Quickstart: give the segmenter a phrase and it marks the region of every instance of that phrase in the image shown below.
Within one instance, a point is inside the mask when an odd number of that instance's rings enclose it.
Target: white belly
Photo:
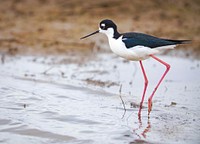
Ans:
[[[110,47],[113,52],[119,56],[129,60],[136,61],[142,60],[146,59],[150,57],[149,55],[158,53],[159,51],[155,49],[147,48],[149,47],[140,46],[136,46],[132,48],[127,49],[121,39],[123,38],[121,37],[117,38],[119,39],[109,38],[108,37]]]

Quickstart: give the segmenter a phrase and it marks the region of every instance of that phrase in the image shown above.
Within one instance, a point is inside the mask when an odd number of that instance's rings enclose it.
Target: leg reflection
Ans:
[[[141,134],[145,139],[146,137],[146,135],[149,131],[150,133],[151,126],[150,119],[148,117],[147,126]]]
[[[134,129],[133,128],[133,132],[141,139],[141,137],[146,138],[147,133],[150,132],[151,128],[150,118],[148,117],[147,121],[147,125],[144,129],[144,124],[143,126],[141,115],[138,115],[138,128]]]

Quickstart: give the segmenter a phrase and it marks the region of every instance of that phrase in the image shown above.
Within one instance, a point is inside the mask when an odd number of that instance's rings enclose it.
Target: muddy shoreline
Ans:
[[[98,55],[94,58],[81,63],[74,61],[69,62],[67,56],[49,56],[45,57],[35,56],[16,56],[6,57],[5,63],[0,65],[0,83],[1,105],[0,109],[2,117],[0,119],[0,141],[7,144],[24,142],[33,143],[103,143],[178,143],[198,143],[200,139],[198,134],[200,126],[199,101],[200,80],[197,76],[200,71],[200,61],[164,56],[158,56],[171,64],[171,68],[170,72],[156,94],[153,104],[153,109],[149,120],[147,113],[147,99],[150,93],[157,82],[159,75],[165,70],[152,59],[143,62],[148,73],[150,82],[144,104],[141,119],[138,119],[138,112],[142,89],[143,81],[141,81],[142,75],[137,63],[124,61],[112,54],[108,53]]]

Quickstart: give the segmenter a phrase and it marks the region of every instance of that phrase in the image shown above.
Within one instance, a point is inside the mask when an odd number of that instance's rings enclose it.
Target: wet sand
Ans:
[[[159,0],[142,2],[138,1],[103,0],[99,1],[90,0],[80,5],[80,0],[67,1],[59,0],[12,0],[0,2],[0,116],[0,143],[10,144],[33,143],[70,143],[100,144],[127,143],[187,143],[200,143],[200,122],[200,75],[200,37],[199,33],[200,27],[200,4],[198,0],[168,1],[164,2]],[[164,70],[163,66],[151,59],[143,61],[149,80],[149,84],[140,120],[137,116],[144,84],[142,73],[137,62],[129,62],[111,53],[105,36],[99,35],[83,41],[79,40],[81,37],[97,29],[99,21],[105,18],[113,19],[119,26],[119,31],[138,31],[165,38],[180,39],[192,39],[193,43],[183,46],[179,46],[174,50],[157,56],[172,65],[170,71],[157,91],[153,100],[153,108],[149,120],[147,113],[147,100]]]

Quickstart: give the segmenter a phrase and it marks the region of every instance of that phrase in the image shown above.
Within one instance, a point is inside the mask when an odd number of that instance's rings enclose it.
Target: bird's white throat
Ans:
[[[109,38],[113,38],[114,36],[114,29],[112,28],[108,28],[107,30],[103,30],[100,28],[99,27],[99,32],[104,34]]]

